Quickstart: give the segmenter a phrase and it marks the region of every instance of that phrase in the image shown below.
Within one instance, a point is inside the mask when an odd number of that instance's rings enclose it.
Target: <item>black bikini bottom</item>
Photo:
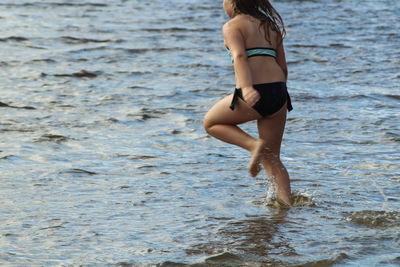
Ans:
[[[252,87],[259,92],[260,96],[260,100],[253,105],[252,108],[257,111],[260,115],[265,116],[273,114],[280,110],[285,103],[287,103],[287,108],[290,112],[293,109],[288,91],[285,82],[275,82],[271,83],[256,84]],[[235,106],[237,103],[238,97],[244,100],[241,88],[235,88],[233,98],[230,107],[231,110],[234,110]]]

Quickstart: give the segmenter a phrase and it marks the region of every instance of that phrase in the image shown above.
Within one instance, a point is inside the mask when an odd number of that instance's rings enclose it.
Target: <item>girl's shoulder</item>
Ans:
[[[223,30],[226,29],[231,28],[229,29],[235,28],[240,30],[246,28],[250,22],[250,20],[248,16],[246,15],[238,15],[236,16],[225,23],[222,28]]]

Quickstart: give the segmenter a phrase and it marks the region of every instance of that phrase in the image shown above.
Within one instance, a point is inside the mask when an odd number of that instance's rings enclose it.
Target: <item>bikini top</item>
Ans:
[[[262,56],[270,56],[276,58],[277,54],[276,50],[272,48],[254,47],[256,48],[250,48],[246,49],[246,51],[247,57]],[[232,55],[228,47],[226,47],[228,55],[232,58]]]

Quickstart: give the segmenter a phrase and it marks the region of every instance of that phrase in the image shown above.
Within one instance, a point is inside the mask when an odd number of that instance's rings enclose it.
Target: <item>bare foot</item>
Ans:
[[[251,159],[249,167],[249,171],[252,177],[256,177],[259,172],[260,172],[261,168],[260,163],[260,159],[265,148],[265,144],[263,140],[259,139],[256,141],[256,145],[255,147],[251,152]]]

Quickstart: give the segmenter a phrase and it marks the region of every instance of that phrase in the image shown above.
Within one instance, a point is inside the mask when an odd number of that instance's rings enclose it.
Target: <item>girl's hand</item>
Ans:
[[[260,99],[260,94],[252,87],[244,87],[246,88],[242,88],[244,101],[251,107],[253,107]]]

